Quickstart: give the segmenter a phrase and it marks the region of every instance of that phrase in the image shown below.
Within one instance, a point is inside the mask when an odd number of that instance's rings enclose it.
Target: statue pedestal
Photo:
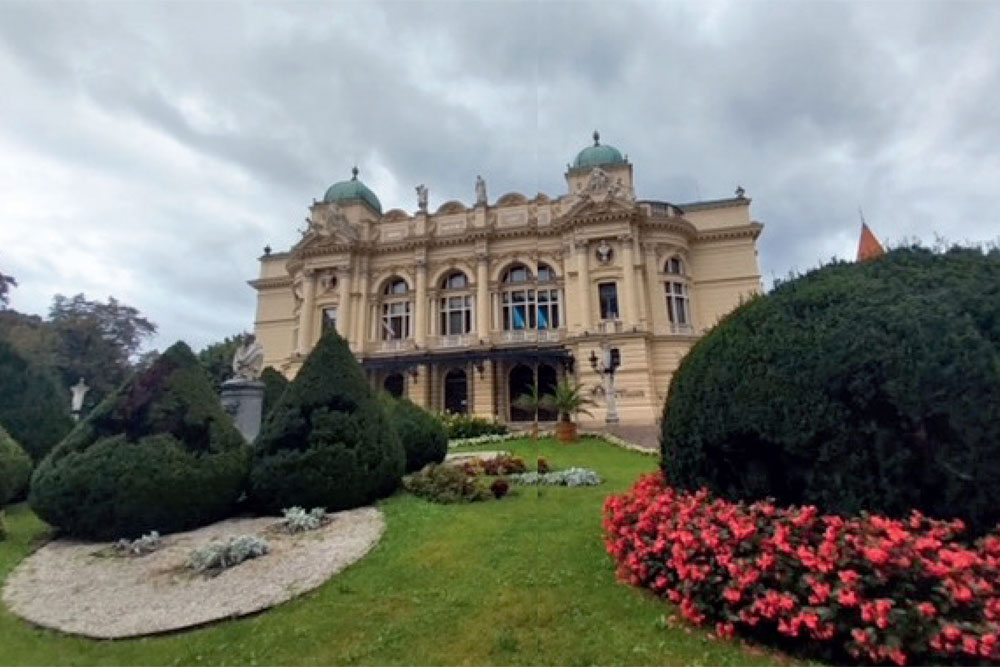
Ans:
[[[232,416],[238,430],[248,442],[252,442],[259,433],[262,417],[262,406],[265,386],[263,382],[234,378],[223,382],[221,390],[221,403],[226,412]]]

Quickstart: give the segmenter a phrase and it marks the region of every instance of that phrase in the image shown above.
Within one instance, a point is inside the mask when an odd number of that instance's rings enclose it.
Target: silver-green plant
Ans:
[[[303,532],[317,529],[323,525],[327,518],[326,510],[322,507],[314,507],[308,512],[302,508],[294,505],[293,507],[284,509],[283,514],[282,524],[289,533]]]
[[[213,542],[209,544],[192,550],[188,558],[188,567],[200,573],[211,571],[220,571],[234,566],[246,560],[265,555],[269,550],[269,546],[266,541],[253,535],[244,534],[230,538],[227,542]]]
[[[563,486],[574,487],[599,485],[602,481],[601,477],[593,470],[585,468],[574,467],[569,469],[544,473],[530,472],[509,475],[508,479],[515,484],[525,486]]]
[[[142,556],[155,551],[161,546],[161,537],[157,531],[152,531],[134,540],[120,539],[114,543],[114,549],[121,554],[128,555]]]

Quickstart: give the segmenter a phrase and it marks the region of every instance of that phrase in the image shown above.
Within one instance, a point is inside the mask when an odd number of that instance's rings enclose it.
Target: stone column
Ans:
[[[351,326],[352,322],[351,303],[351,290],[352,280],[350,263],[337,268],[338,283],[339,289],[339,307],[337,328],[339,334],[347,340],[352,349],[354,349],[353,339]]]
[[[482,376],[472,363],[472,377],[474,381],[473,402],[470,408],[470,414],[488,419],[493,419],[495,415],[495,409],[493,403],[494,385],[493,378],[493,361],[486,360],[482,362],[483,371]]]
[[[590,331],[593,327],[591,316],[591,291],[589,271],[589,247],[587,241],[577,241],[576,246],[576,259],[578,278],[581,331]]]
[[[358,351],[363,353],[367,343],[368,333],[367,321],[369,308],[368,303],[369,280],[366,260],[359,258],[357,274],[360,296],[358,309],[353,319],[355,320],[354,339],[356,342]]]
[[[415,404],[426,409],[429,403],[429,370],[427,364],[422,364],[417,367],[417,373],[413,377],[411,368],[406,370],[405,375],[409,383],[409,390],[406,396]]]
[[[315,271],[311,269],[303,269],[303,300],[299,315],[299,328],[298,353],[305,356],[311,351],[313,339],[313,322],[315,306],[315,296],[316,278]]]
[[[477,267],[476,326],[478,340],[489,341],[491,324],[488,267],[488,258],[486,254],[478,254],[477,259]]]
[[[427,321],[427,297],[426,290],[427,272],[426,261],[422,259],[418,259],[415,263],[416,267],[416,280],[415,313],[414,317],[415,327],[414,341],[419,347],[423,348],[426,343]]]
[[[625,329],[629,330],[638,324],[638,291],[635,278],[635,268],[633,248],[633,240],[631,235],[625,235],[620,238],[622,250],[623,278],[623,289],[624,293],[622,301],[623,310],[622,318]]]
[[[663,334],[668,332],[668,326],[665,307],[665,295],[659,275],[659,270],[655,243],[647,243],[643,245],[645,257],[646,289],[649,303],[650,323],[653,332],[657,334]]]

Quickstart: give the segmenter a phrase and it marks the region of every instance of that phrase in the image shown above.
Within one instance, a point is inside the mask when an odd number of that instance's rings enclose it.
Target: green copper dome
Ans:
[[[355,166],[352,171],[352,179],[335,183],[328,188],[323,199],[324,203],[343,202],[359,199],[367,203],[370,207],[381,215],[382,209],[379,199],[370,189],[357,179],[358,170]]]
[[[625,160],[618,149],[609,145],[601,145],[599,142],[599,134],[595,129],[594,136],[594,145],[586,148],[579,152],[574,161],[573,165],[573,169],[588,168],[616,164],[624,164]]]

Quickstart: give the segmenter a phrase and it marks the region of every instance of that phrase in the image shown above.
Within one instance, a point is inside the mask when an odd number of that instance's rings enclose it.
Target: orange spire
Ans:
[[[869,228],[863,221],[857,255],[857,261],[864,261],[876,258],[885,254],[884,248]]]

